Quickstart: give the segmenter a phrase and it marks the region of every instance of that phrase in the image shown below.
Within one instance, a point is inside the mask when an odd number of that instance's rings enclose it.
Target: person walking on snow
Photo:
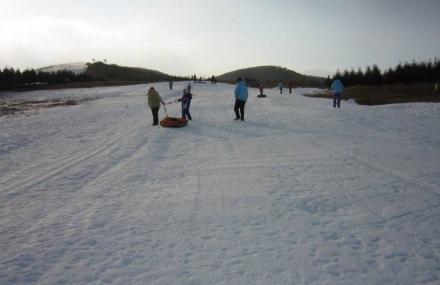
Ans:
[[[280,90],[280,94],[284,93],[283,92],[283,90],[284,84],[283,86],[283,81],[281,80],[278,85],[278,86]]]
[[[331,89],[333,93],[333,107],[336,108],[336,107],[340,108],[340,103],[341,97],[344,87],[342,81],[339,79],[335,79],[332,84],[331,87]]]
[[[189,92],[187,88],[186,87],[183,91],[184,94],[183,95],[181,99],[175,100],[182,103],[182,117],[183,119],[192,120],[189,110],[192,98],[192,94]]]
[[[264,88],[262,84],[259,85],[260,96],[264,96],[263,95]]]
[[[289,90],[289,94],[293,93],[292,92],[292,89],[293,85],[291,81],[289,81],[288,86]]]
[[[235,99],[234,111],[236,115],[235,121],[241,119],[241,121],[244,121],[244,110],[246,102],[248,98],[248,89],[246,83],[246,81],[239,78],[237,80],[237,84],[234,91]]]
[[[148,100],[148,104],[151,109],[153,117],[153,124],[151,125],[155,126],[158,125],[158,120],[159,122],[158,115],[158,114],[160,107],[161,102],[164,106],[165,105],[164,101],[162,99],[159,94],[155,89],[156,88],[152,87],[148,90],[147,96]]]
[[[173,81],[171,80],[169,80],[169,87],[171,91],[173,86]]]
[[[188,92],[191,93],[191,87],[192,87],[190,82],[189,82],[186,88],[187,88]]]

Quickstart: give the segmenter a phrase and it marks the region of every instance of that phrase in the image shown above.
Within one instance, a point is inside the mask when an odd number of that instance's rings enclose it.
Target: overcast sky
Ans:
[[[37,68],[54,64],[107,59],[110,63],[154,69],[171,74],[182,75],[196,74],[201,75],[217,75],[240,68],[262,65],[278,65],[303,73],[314,75],[333,74],[337,69],[364,68],[368,65],[377,64],[382,68],[397,65],[400,61],[427,60],[440,55],[440,0],[234,0],[142,0],[0,0],[0,67]]]

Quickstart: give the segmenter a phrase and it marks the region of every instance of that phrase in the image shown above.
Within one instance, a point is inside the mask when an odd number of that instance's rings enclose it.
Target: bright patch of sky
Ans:
[[[302,73],[325,76],[334,73],[337,69],[364,68],[368,65],[378,64],[383,69],[405,61],[433,59],[440,54],[440,39],[438,29],[440,25],[440,1],[436,0],[369,0],[336,0],[332,1],[280,0],[271,1],[255,0],[218,1],[198,0],[131,0],[85,0],[67,1],[45,0],[0,0],[0,67],[37,68],[48,65],[75,62],[89,62],[92,58],[122,65],[149,68],[176,75],[217,75],[240,68],[262,65],[279,65]]]

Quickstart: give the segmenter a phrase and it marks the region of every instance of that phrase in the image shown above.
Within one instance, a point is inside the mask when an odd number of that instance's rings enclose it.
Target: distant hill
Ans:
[[[325,82],[325,78],[321,77],[309,76],[301,74],[283,67],[271,66],[260,66],[256,67],[241,69],[223,74],[216,78],[220,81],[234,83],[238,77],[244,78],[252,85],[262,84],[266,86],[273,86],[282,79],[286,83],[290,81],[292,82],[294,86],[323,86]]]
[[[54,65],[49,66],[37,69],[36,72],[45,72],[49,73],[61,71],[70,71],[76,74],[84,74],[90,79],[98,81],[115,81],[138,82],[147,82],[167,80],[172,77],[169,75],[155,70],[133,67],[126,67],[113,64],[107,64],[99,61],[94,63],[73,63]]]
[[[87,67],[86,74],[87,75],[94,80],[105,81],[112,81],[116,80],[120,81],[141,82],[146,82],[161,81],[170,79],[173,76],[154,70],[146,69],[142,68],[130,67],[119,66],[114,64],[107,64],[100,62],[94,63],[87,63]]]
[[[86,63],[69,63],[65,64],[53,65],[40,68],[35,71],[40,72],[44,72],[49,73],[61,71],[65,71],[65,70],[73,72],[75,74],[81,74],[86,72],[87,67]]]

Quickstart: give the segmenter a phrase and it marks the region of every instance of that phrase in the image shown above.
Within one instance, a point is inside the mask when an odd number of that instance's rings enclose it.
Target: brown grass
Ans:
[[[90,99],[73,100],[71,99],[66,100],[60,99],[51,99],[53,100],[25,101],[4,101],[0,100],[0,116],[5,115],[9,115],[13,114],[22,113],[29,110],[33,110],[45,108],[50,108],[60,106],[73,106],[78,105],[80,101],[85,101]]]
[[[342,98],[343,100],[354,99],[359,105],[379,105],[401,103],[424,102],[440,102],[440,93],[435,91],[433,85],[424,83],[425,84],[405,85],[395,85],[373,86],[356,86],[345,88]],[[309,97],[332,99],[332,93],[327,93],[325,94],[319,94],[305,95]]]

